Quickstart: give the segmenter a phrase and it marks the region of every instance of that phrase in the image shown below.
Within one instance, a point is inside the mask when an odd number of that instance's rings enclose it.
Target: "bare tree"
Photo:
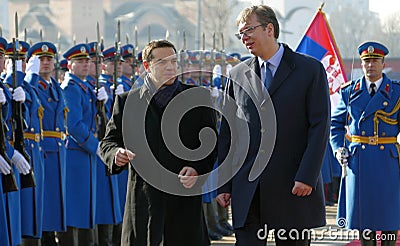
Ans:
[[[385,19],[383,23],[383,30],[384,34],[381,40],[388,48],[390,51],[390,56],[393,57],[399,57],[400,55],[400,51],[398,48],[398,43],[400,36],[400,25],[399,27],[400,19],[400,13],[394,13],[385,18]]]

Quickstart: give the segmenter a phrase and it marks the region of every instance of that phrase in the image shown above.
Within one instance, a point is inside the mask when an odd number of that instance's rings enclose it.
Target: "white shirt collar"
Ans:
[[[381,78],[374,82],[376,86],[376,91],[378,91],[380,87],[380,85],[381,85],[383,81],[383,77],[381,77]],[[365,79],[368,92],[370,92],[370,86],[372,82],[366,79]]]

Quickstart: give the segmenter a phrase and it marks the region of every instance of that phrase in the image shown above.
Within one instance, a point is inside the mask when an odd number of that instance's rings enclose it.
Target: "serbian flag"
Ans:
[[[324,12],[322,12],[322,5],[313,18],[296,50],[297,51],[313,57],[321,61],[325,68],[329,85],[329,89],[330,93],[332,110],[334,109],[339,101],[339,96],[338,92],[341,85],[347,81],[342,60],[338,49]]]

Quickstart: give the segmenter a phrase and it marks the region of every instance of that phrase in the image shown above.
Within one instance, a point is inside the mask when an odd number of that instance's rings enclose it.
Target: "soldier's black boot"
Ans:
[[[367,233],[360,231],[360,241],[362,246],[377,246],[376,236],[376,232],[372,231],[369,233]]]
[[[396,241],[398,233],[398,231],[382,231],[381,238],[381,246],[396,246]]]
[[[43,231],[42,234],[41,242],[41,246],[57,246],[56,238],[55,233],[56,232],[50,231]]]
[[[77,232],[77,228],[71,227],[67,227],[67,231],[65,232],[56,232],[56,236],[58,243],[59,246],[78,246],[78,239]]]
[[[22,237],[22,245],[25,246],[41,246],[41,241],[40,239],[28,237],[24,237],[23,239]]]
[[[112,246],[113,229],[113,225],[104,224],[101,224],[97,225],[98,240],[99,246]]]
[[[78,228],[77,230],[79,246],[96,246],[95,232],[94,229],[86,229]]]
[[[112,238],[113,246],[120,246],[121,244],[122,228],[122,222],[121,224],[113,225],[113,234]]]

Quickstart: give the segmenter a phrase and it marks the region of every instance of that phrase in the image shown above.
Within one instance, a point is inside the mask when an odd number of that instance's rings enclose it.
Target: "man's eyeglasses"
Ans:
[[[240,41],[244,34],[245,35],[249,37],[251,37],[253,34],[256,28],[261,26],[265,26],[265,24],[261,24],[254,26],[246,28],[246,29],[240,32],[235,34],[235,35]]]

